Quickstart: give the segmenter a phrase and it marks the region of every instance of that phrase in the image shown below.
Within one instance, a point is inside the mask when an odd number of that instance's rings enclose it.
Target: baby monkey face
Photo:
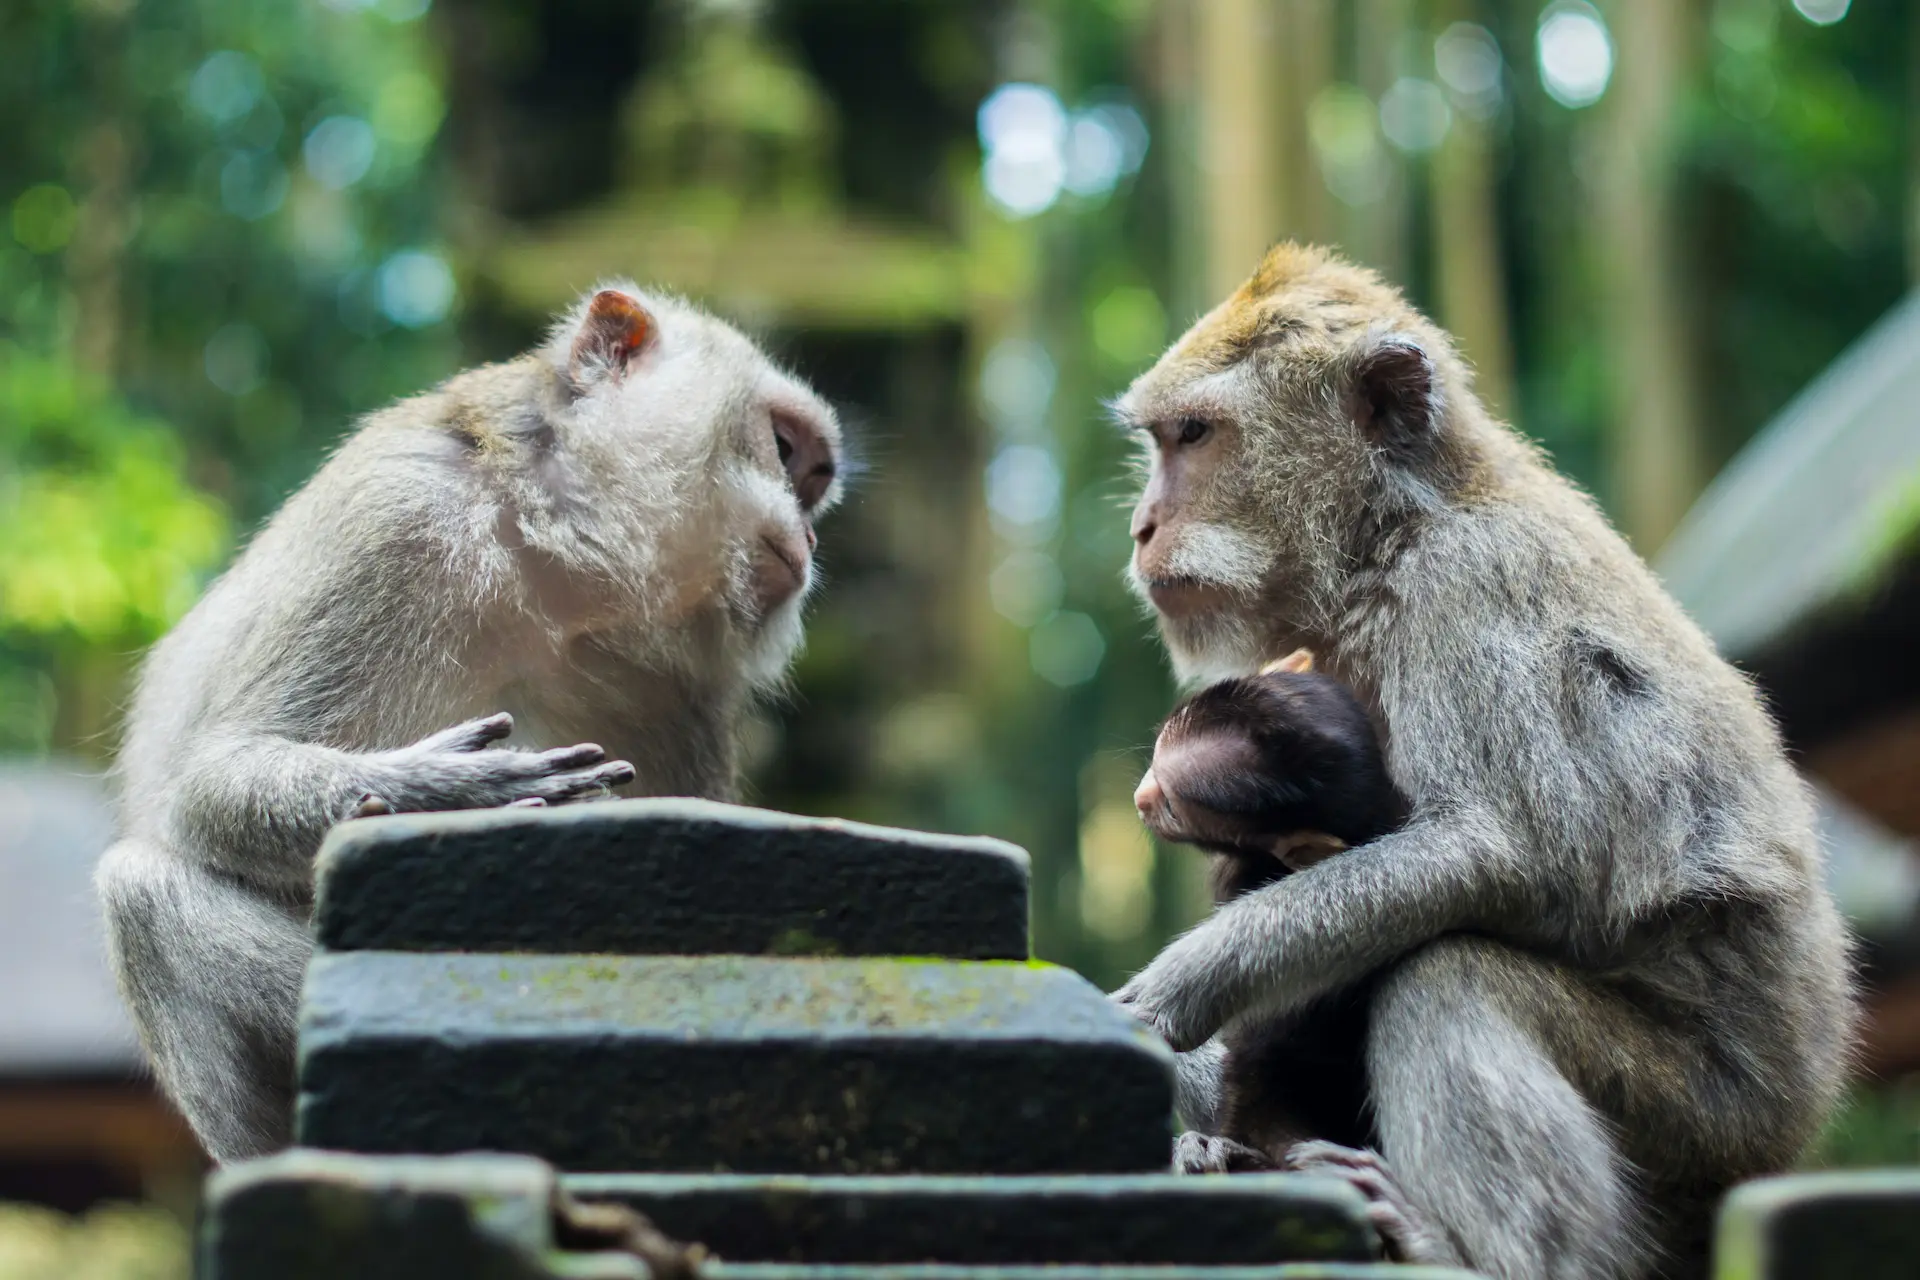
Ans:
[[[1161,839],[1227,854],[1273,856],[1294,869],[1377,835],[1396,809],[1372,725],[1350,690],[1336,680],[1311,672],[1311,656],[1302,651],[1269,665],[1257,676],[1224,681],[1205,689],[1177,707],[1159,732],[1152,763],[1133,797],[1142,820]]]

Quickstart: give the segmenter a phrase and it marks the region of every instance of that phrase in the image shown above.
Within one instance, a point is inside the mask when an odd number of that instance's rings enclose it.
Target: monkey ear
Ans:
[[[601,373],[617,378],[623,374],[631,360],[651,338],[655,330],[654,318],[637,299],[621,291],[608,289],[595,293],[572,343],[569,358],[569,373],[575,385],[583,387]]]
[[[1259,674],[1264,675],[1280,673],[1290,673],[1295,674],[1311,672],[1313,668],[1313,656],[1310,650],[1303,647],[1281,658],[1271,661],[1261,668]]]
[[[1357,362],[1352,385],[1352,412],[1357,425],[1368,438],[1386,449],[1398,451],[1414,449],[1438,431],[1442,407],[1442,395],[1434,362],[1417,340],[1405,334],[1390,333],[1370,341],[1362,351]]]

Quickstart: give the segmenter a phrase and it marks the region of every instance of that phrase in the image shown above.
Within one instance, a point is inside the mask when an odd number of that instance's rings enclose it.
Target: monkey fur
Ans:
[[[1225,904],[1317,861],[1386,834],[1404,818],[1405,802],[1393,788],[1375,732],[1358,700],[1340,682],[1310,670],[1311,656],[1302,650],[1250,677],[1221,681],[1188,698],[1172,712],[1157,735],[1153,761],[1134,798],[1147,827],[1166,842],[1192,844],[1208,853],[1216,903]],[[1355,1147],[1369,1145],[1364,1052],[1370,979],[1363,979],[1285,1017],[1245,1021],[1224,1032],[1215,1162],[1231,1172],[1278,1168],[1293,1144],[1315,1138]]]
[[[1193,684],[1254,671],[1265,655],[1304,647],[1366,707],[1408,817],[1396,830],[1242,894],[1173,942],[1113,997],[1182,1053],[1177,1169],[1228,1168],[1218,1137],[1223,1028],[1286,1016],[1374,974],[1364,1050],[1374,1149],[1322,1140],[1293,1145],[1282,1163],[1354,1185],[1393,1256],[1466,1266],[1508,1280],[1702,1276],[1715,1204],[1734,1182],[1788,1168],[1828,1115],[1846,1077],[1855,1020],[1848,940],[1825,885],[1809,799],[1758,699],[1603,518],[1527,441],[1483,410],[1449,338],[1374,274],[1318,250],[1283,244],[1131,386],[1114,409],[1145,445],[1130,581],[1154,611],[1177,672]]]
[[[295,1011],[308,954],[313,856],[331,825],[361,814],[563,802],[631,782],[640,793],[732,797],[738,722],[756,691],[777,685],[801,638],[800,606],[813,582],[814,520],[836,500],[841,433],[831,409],[735,330],[679,301],[617,283],[585,297],[534,352],[457,375],[435,389],[369,415],[144,661],[119,758],[120,834],[97,870],[115,971],[160,1083],[217,1161],[257,1155],[287,1143],[293,1106]],[[523,750],[488,749],[512,732]]]

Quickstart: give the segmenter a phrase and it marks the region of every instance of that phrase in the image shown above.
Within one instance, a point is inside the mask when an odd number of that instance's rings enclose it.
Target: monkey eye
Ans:
[[[774,434],[778,458],[783,467],[789,464],[794,451],[794,447],[790,439],[776,428]]]
[[[1196,443],[1205,437],[1210,432],[1210,424],[1202,419],[1189,417],[1180,421],[1178,438],[1179,444],[1188,445]]]

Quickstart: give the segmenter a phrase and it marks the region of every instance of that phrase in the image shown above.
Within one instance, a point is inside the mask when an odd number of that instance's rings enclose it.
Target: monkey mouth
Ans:
[[[1220,603],[1223,595],[1222,588],[1194,577],[1180,575],[1145,578],[1141,579],[1146,596],[1155,609],[1165,615],[1177,617],[1199,612]]]
[[[756,557],[752,575],[754,600],[763,614],[777,607],[802,591],[807,584],[808,560],[804,552],[796,546],[764,534],[761,539],[761,555]]]

